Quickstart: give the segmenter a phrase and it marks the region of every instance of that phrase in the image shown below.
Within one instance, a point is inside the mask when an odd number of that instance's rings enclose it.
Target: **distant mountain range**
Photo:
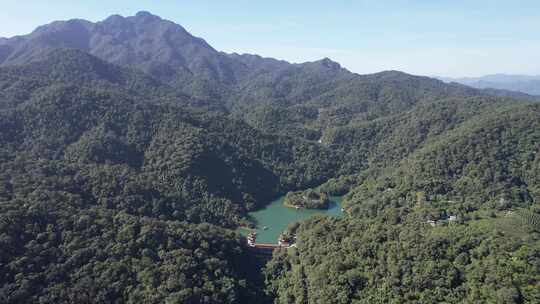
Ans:
[[[459,83],[476,88],[483,89],[489,88],[492,89],[507,90],[521,92],[532,95],[540,95],[540,76],[521,75],[493,74],[480,77],[448,78],[450,77],[436,77],[439,79],[448,83],[453,82]]]

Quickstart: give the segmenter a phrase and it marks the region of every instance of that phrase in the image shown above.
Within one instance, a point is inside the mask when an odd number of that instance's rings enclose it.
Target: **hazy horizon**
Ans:
[[[5,3],[0,15],[3,21],[0,37],[9,37],[31,33],[37,27],[57,20],[84,19],[95,22],[114,14],[130,16],[140,11],[147,11],[179,24],[195,36],[202,38],[219,51],[255,54],[284,60],[295,63],[316,60],[326,57],[338,62],[350,71],[362,74],[373,73],[385,70],[400,70],[411,74],[454,78],[477,77],[494,74],[521,75],[540,75],[540,34],[531,29],[540,27],[540,3],[528,1],[516,5],[509,2],[493,4],[489,1],[478,1],[471,3],[460,1],[434,3],[398,1],[363,1],[349,5],[339,4],[328,5],[303,1],[292,3],[254,3],[246,1],[238,1],[233,4],[204,1],[182,3],[141,1],[135,4],[124,0],[112,3],[101,1],[74,3],[65,0],[57,1],[53,4],[31,0],[23,3],[12,1]]]

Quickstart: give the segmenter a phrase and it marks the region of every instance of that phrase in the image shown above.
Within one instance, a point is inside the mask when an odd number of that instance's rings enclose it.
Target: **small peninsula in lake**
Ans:
[[[317,209],[326,209],[329,207],[330,199],[326,193],[317,191],[312,189],[307,190],[303,191],[290,192],[285,196],[284,203],[286,207],[298,208]]]

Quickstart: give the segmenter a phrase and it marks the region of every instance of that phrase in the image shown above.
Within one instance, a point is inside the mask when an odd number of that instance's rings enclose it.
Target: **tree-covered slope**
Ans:
[[[0,113],[2,169],[5,200],[23,199],[40,186],[84,195],[87,204],[128,211],[133,214],[163,218],[216,223],[229,226],[240,223],[246,211],[266,202],[281,192],[315,186],[341,173],[339,158],[332,150],[318,144],[286,137],[264,134],[241,121],[197,110],[191,110],[182,105],[146,100],[143,94],[130,94],[124,90],[126,84],[113,85],[96,77],[96,81],[51,81],[49,77],[33,72],[40,69],[57,71],[56,66],[48,69],[43,66],[49,61],[36,63],[18,70],[20,79],[31,77],[42,86],[33,92],[18,107],[6,109]],[[10,93],[16,97],[27,92],[14,85]],[[83,71],[71,72],[85,79],[92,79],[92,69],[86,77]],[[79,62],[83,62],[88,56],[75,52],[83,57]]]
[[[395,165],[400,161],[434,138],[441,136],[467,122],[476,120],[487,112],[512,105],[514,101],[490,97],[477,96],[459,98],[455,97],[442,99],[427,103],[423,103],[415,106],[410,110],[367,121],[363,120],[351,122],[345,125],[333,125],[325,130],[321,139],[326,145],[355,157],[362,156],[370,166],[390,166]]]
[[[318,218],[291,227],[288,233],[296,236],[296,248],[276,253],[266,269],[267,291],[279,303],[533,303],[539,302],[540,262],[540,238],[537,225],[540,214],[538,207],[539,191],[540,107],[536,104],[521,104],[493,98],[469,98],[461,100],[448,99],[417,107],[409,112],[346,128],[330,137],[344,151],[353,147],[349,154],[359,153],[366,156],[366,170],[356,176],[329,181],[321,188],[333,190],[358,184],[345,198],[343,205],[347,216],[342,219]]]
[[[47,195],[41,192],[21,206],[16,203],[0,203],[0,302],[5,303],[219,303],[237,303],[254,301],[257,291],[247,273],[246,261],[249,257],[242,239],[230,231],[206,224],[196,225],[137,217],[98,208],[80,209],[81,196],[65,193],[51,193]]]
[[[373,220],[314,218],[292,229],[297,237],[296,248],[276,253],[266,270],[268,292],[275,297],[277,303],[537,303],[540,299],[539,287],[540,271],[539,265],[540,235],[536,232],[524,230],[516,236],[515,232],[518,227],[502,228],[502,224],[506,221],[505,217],[439,225],[432,227],[419,215],[400,225],[395,225],[379,219]]]
[[[502,210],[537,201],[540,194],[538,190],[539,182],[538,178],[540,170],[538,152],[540,148],[540,108],[538,104],[498,106],[493,112],[476,116],[450,131],[432,138],[422,147],[393,167],[388,168],[377,178],[368,179],[358,188],[352,191],[349,201],[351,208],[373,208],[381,210],[388,206],[413,206],[419,203],[418,195],[425,196],[421,203],[429,204],[430,201],[449,201],[465,205],[470,209],[493,208]]]
[[[136,16],[128,17],[114,15],[100,22],[94,23],[84,20],[75,19],[67,21],[58,21],[40,27],[30,34],[0,41],[1,54],[0,59],[3,65],[24,64],[30,61],[39,60],[57,48],[73,48],[80,49],[115,64],[138,68],[158,79],[173,84],[194,95],[205,97],[213,96],[220,93],[221,85],[233,82],[245,69],[245,65],[230,58],[226,55],[216,51],[202,39],[192,36],[181,26],[146,12],[140,12]]]
[[[182,93],[170,86],[164,84],[139,70],[121,67],[109,63],[82,51],[74,49],[56,49],[37,61],[20,65],[0,67],[0,109],[11,108],[31,100],[35,95],[39,95],[50,86],[68,85],[92,87],[98,89],[124,93],[135,99],[139,99],[143,102],[163,103],[167,102],[171,103],[202,106],[208,105],[205,101],[197,99]]]
[[[492,95],[504,95],[394,71],[365,75],[353,74],[329,59],[297,64],[257,56],[219,53],[174,23],[146,13],[131,17],[113,16],[97,24],[79,19],[42,26],[30,35],[0,40],[0,248],[0,302],[118,302],[253,303],[264,286],[246,271],[248,256],[239,236],[225,229],[251,224],[246,214],[288,191],[312,188],[332,195],[349,193],[343,201],[344,219],[315,219],[292,227],[290,233],[297,235],[297,246],[275,255],[266,270],[268,294],[279,303],[426,303],[441,302],[538,303],[538,204],[540,193],[540,105]]]
[[[359,75],[348,72],[329,60],[288,66],[272,71],[261,73],[256,77],[242,83],[241,89],[234,92],[231,99],[232,112],[257,128],[270,132],[300,136],[311,140],[318,139],[326,132],[332,132],[336,127],[356,126],[361,124],[414,110],[418,106],[426,106],[445,99],[461,100],[467,98],[487,98],[488,94],[460,85],[450,85],[434,79],[410,75],[401,72],[391,71],[368,75]]]

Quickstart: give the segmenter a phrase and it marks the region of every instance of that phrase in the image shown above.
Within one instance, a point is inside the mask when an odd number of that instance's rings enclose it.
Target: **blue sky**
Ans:
[[[2,0],[0,38],[31,32],[37,26],[56,20],[78,18],[99,21],[112,14],[132,15],[141,10],[145,10],[180,24],[193,34],[203,38],[218,50],[229,52],[254,53],[295,62],[309,61],[327,57],[339,62],[349,70],[359,73],[369,73],[392,69],[423,75],[462,76],[477,76],[494,73],[529,74],[540,75],[540,1],[456,0],[332,1],[249,1],[245,0],[215,1],[201,0],[197,1],[97,0],[93,1],[41,0]]]

